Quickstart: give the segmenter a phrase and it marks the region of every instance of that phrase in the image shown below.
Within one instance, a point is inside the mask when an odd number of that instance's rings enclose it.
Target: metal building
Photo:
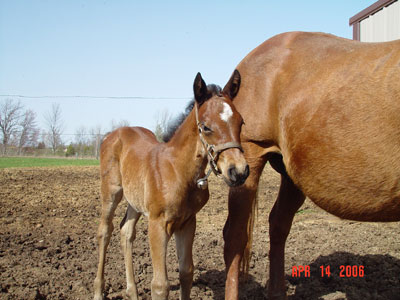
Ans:
[[[349,23],[353,28],[353,39],[365,42],[381,42],[400,39],[400,0],[380,0],[350,18]]]

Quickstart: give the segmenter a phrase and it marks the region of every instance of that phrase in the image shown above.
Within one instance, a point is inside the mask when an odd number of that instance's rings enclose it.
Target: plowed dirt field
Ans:
[[[97,266],[97,246],[96,235],[100,210],[99,189],[99,167],[63,167],[59,168],[0,169],[0,299],[91,299],[93,295],[93,283]],[[285,265],[289,299],[400,299],[400,223],[364,223],[341,220],[326,213],[307,200],[297,215],[287,242]],[[227,214],[227,187],[214,177],[210,182],[211,199],[199,214],[194,248],[195,276],[191,295],[193,299],[224,299],[224,271],[222,230]],[[241,299],[264,299],[268,264],[268,215],[279,188],[279,176],[267,166],[263,175],[259,192],[259,205],[254,237],[253,252],[248,282],[241,285],[240,293]],[[106,299],[124,299],[125,274],[119,240],[119,224],[126,208],[126,203],[121,203],[114,220],[115,230],[108,251],[106,270]],[[137,237],[134,243],[134,256],[136,279],[141,299],[150,299],[150,286],[152,271],[147,238],[147,220],[142,217],[137,226]],[[170,299],[178,299],[179,289],[175,243],[172,239],[168,254],[168,269],[171,286]],[[292,277],[293,266],[310,266],[310,277]],[[321,275],[321,266],[330,267],[330,277]],[[361,265],[364,273],[360,276]]]

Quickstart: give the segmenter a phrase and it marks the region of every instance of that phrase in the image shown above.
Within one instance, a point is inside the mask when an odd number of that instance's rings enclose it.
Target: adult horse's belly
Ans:
[[[400,220],[400,41],[384,43],[360,43],[324,34],[293,32],[274,37],[253,50],[238,66],[242,79],[240,90],[234,101],[235,105],[244,118],[245,124],[242,134],[247,140],[272,144],[280,149],[287,172],[297,186],[318,205],[339,217],[360,220],[389,221]]]
[[[364,221],[400,221],[400,110],[397,103],[391,107],[383,100],[379,102],[366,98],[349,101],[344,98],[335,98],[331,100],[326,98],[318,102],[311,99],[300,101],[297,108],[282,114],[282,153],[287,170],[292,179],[309,198],[322,208],[335,215],[343,218]]]

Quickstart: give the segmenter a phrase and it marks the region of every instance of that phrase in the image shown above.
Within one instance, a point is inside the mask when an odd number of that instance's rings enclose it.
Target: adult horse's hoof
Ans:
[[[268,293],[268,300],[286,300],[288,299],[286,293],[284,292],[282,293]]]
[[[274,290],[270,290],[269,284],[269,280],[267,281],[266,290],[264,296],[266,296],[268,300],[286,300],[288,299],[285,290],[280,290],[282,291],[277,290],[273,291]]]

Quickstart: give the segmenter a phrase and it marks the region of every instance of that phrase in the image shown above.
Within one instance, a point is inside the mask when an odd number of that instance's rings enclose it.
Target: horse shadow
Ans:
[[[288,300],[294,300],[304,299],[313,300],[338,300],[342,299],[353,300],[366,300],[370,299],[383,300],[400,300],[400,260],[390,255],[361,255],[345,252],[336,252],[327,256],[321,256],[309,265],[310,269],[310,277],[304,277],[304,273],[301,277],[296,277],[286,273],[286,278],[288,285]],[[217,300],[224,300],[226,271],[210,270],[200,275],[193,283],[193,287],[197,286],[200,290],[209,290],[207,297]],[[239,289],[239,299],[243,300],[256,300],[267,299],[267,291],[264,285],[249,274],[246,282],[241,282]],[[324,276],[322,276],[322,271],[321,266],[324,267]],[[327,275],[327,269],[328,265],[330,276]]]
[[[225,271],[215,270],[210,270],[202,274],[193,282],[193,287],[197,286],[200,290],[206,290],[207,299],[221,300],[225,300],[225,283],[226,275]],[[265,299],[265,289],[264,285],[260,284],[254,277],[249,274],[245,282],[242,277],[239,289],[239,299],[243,300],[248,299]],[[211,290],[208,296],[207,294],[207,290]]]
[[[327,256],[319,256],[310,266],[310,277],[297,277],[287,274],[286,279],[295,289],[294,295],[287,297],[292,300],[305,299],[315,300],[320,299],[333,299],[362,300],[371,299],[400,300],[400,260],[390,255],[361,255],[345,252],[336,252]],[[330,277],[327,274],[327,267],[329,266]]]

